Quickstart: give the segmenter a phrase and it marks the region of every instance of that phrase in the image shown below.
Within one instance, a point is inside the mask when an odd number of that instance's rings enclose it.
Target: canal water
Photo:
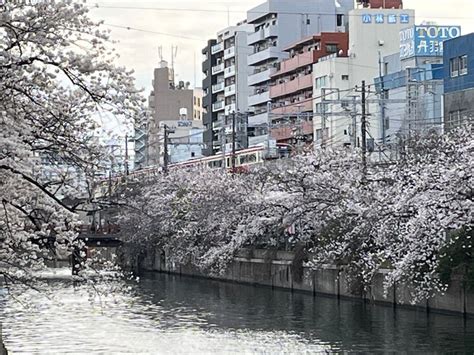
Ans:
[[[4,292],[0,297],[0,302],[4,341],[11,354],[114,354],[121,353],[168,354],[188,354],[229,353],[247,354],[373,352],[384,353],[402,352],[419,353],[474,353],[474,319],[431,313],[366,304],[362,302],[336,299],[286,291],[162,274],[147,274],[137,283],[130,284],[130,292],[110,294],[101,298],[101,304],[91,301],[90,293],[83,287],[75,287],[66,281],[53,281],[54,301],[30,291],[18,298],[28,302],[22,305]]]

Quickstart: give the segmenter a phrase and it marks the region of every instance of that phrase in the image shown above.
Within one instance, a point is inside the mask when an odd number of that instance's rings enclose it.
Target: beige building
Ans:
[[[193,114],[192,119],[202,121],[204,112],[202,98],[203,100],[204,93],[202,88],[194,88],[193,110]]]
[[[189,83],[180,82],[176,84],[174,80],[174,76],[173,69],[169,68],[166,61],[162,61],[159,68],[154,69],[153,89],[149,98],[149,104],[152,115],[148,128],[148,154],[147,165],[155,165],[159,164],[161,147],[163,143],[159,138],[159,131],[160,123],[164,121],[176,121],[180,120],[180,110],[185,108],[188,113],[194,113],[194,94],[193,90],[189,88]]]

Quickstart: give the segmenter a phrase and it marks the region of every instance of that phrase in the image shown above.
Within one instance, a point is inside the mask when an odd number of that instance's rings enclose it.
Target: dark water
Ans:
[[[369,305],[360,302],[340,300],[297,293],[183,277],[149,273],[134,288],[134,295],[116,294],[102,299],[102,306],[91,304],[85,289],[72,287],[69,283],[60,282],[56,284],[55,300],[48,300],[32,292],[27,298],[33,309],[26,309],[4,294],[1,300],[3,332],[7,348],[13,353],[63,354],[67,353],[106,354],[126,353],[179,354],[233,353],[246,354],[362,352],[391,353],[398,352],[421,353],[474,353],[474,319],[401,309],[394,310],[389,307]]]

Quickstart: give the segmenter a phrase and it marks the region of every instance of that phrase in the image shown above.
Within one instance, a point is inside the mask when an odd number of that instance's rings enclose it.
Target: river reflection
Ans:
[[[3,311],[1,315],[6,346],[13,354],[20,353],[85,353],[89,354],[132,353],[172,354],[177,353],[232,353],[247,354],[361,352],[415,352],[419,353],[474,352],[474,320],[425,312],[370,305],[361,302],[340,300],[278,290],[161,274],[147,274],[133,290],[133,295],[120,294],[104,298],[102,307],[91,305],[86,289],[73,287],[69,283],[57,282],[55,295],[61,302],[47,300],[31,291],[30,303],[35,310],[27,310],[7,296],[3,296],[1,304]]]

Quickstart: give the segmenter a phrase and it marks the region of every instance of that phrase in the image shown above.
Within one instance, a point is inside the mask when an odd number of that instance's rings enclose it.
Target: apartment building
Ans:
[[[246,148],[246,113],[248,109],[248,86],[247,81],[249,70],[247,59],[252,50],[247,44],[247,34],[253,31],[253,26],[249,25],[244,21],[234,26],[227,27],[217,33],[217,39],[209,41],[207,46],[203,51],[204,56],[203,67],[204,76],[203,85],[207,114],[205,120],[205,141],[208,146],[205,152],[209,155],[215,154],[223,149],[231,138],[224,128],[229,124],[231,115],[237,115],[239,119],[237,137],[237,148]]]
[[[271,84],[269,93],[272,104],[270,115],[273,124],[270,129],[270,137],[278,142],[285,143],[293,142],[296,136],[305,142],[311,142],[313,138],[313,124],[312,120],[313,106],[313,64],[317,63],[320,58],[333,54],[341,57],[347,56],[348,46],[348,32],[335,32],[331,33],[323,32],[324,33],[307,37],[283,49],[290,57],[278,63],[276,71],[271,77]]]
[[[374,78],[379,77],[384,68],[382,58],[389,55],[400,52],[400,31],[414,26],[414,11],[401,8],[401,2],[388,2],[392,8],[380,7],[377,2],[377,8],[370,8],[370,0],[362,7],[349,11],[349,48],[347,57],[339,57],[334,54],[321,58],[313,67],[314,128],[315,146],[319,147],[343,145],[350,146],[360,146],[361,142],[360,116],[361,110],[361,85],[364,80],[367,86],[367,95],[371,101],[367,107],[368,127],[369,131],[367,135],[372,143],[379,140],[381,130],[380,113],[381,108],[374,95]]]
[[[345,32],[348,12],[355,6],[353,0],[317,0],[309,2],[304,0],[295,0],[290,2],[285,0],[267,0],[266,2],[248,11],[247,16],[247,23],[254,25],[254,32],[248,35],[247,44],[252,46],[253,52],[248,58],[248,64],[251,68],[248,83],[250,90],[248,102],[250,114],[248,122],[249,146],[261,144],[268,140],[268,125],[271,120],[269,115],[271,108],[270,88],[273,74],[277,71],[278,62],[288,58],[289,53],[284,51],[287,46],[315,33],[328,32]]]

